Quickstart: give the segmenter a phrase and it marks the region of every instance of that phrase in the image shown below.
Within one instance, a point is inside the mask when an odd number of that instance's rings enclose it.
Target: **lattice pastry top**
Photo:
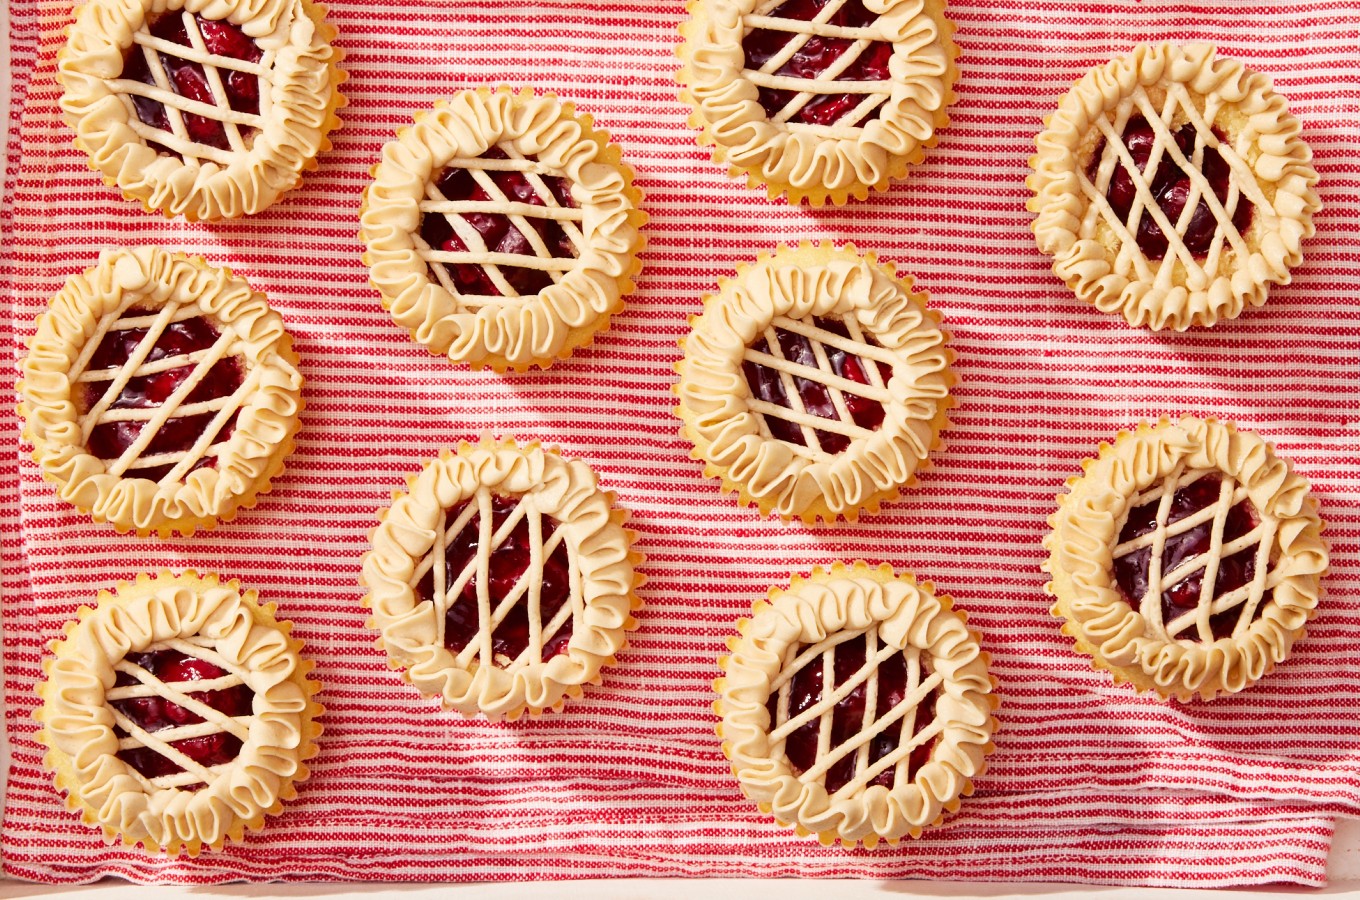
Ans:
[[[1114,674],[1116,681],[1185,701],[1197,694],[1205,699],[1246,688],[1283,660],[1314,614],[1329,556],[1320,536],[1322,526],[1306,482],[1256,434],[1239,432],[1230,424],[1187,417],[1121,433],[1113,445],[1104,444],[1059,501],[1046,542],[1054,614],[1067,620],[1063,630],[1076,639],[1077,649]]]
[[[758,505],[763,515],[776,512],[785,519],[855,519],[862,508],[876,513],[880,502],[894,500],[937,446],[951,401],[950,353],[936,315],[925,307],[926,295],[912,292],[910,281],[896,277],[891,267],[860,257],[853,246],[807,245],[783,248],[739,269],[735,280],[721,282],[719,293],[706,297],[704,314],[691,320],[692,332],[680,342],[685,352],[676,389],[684,435],[695,444],[692,457],[706,461],[706,474],[722,478],[725,489],[738,492],[741,503]]]
[[[982,773],[997,723],[991,714],[997,706],[986,655],[947,595],[936,596],[932,585],[861,563],[814,570],[809,579],[795,577],[788,590],[770,589],[770,603],[756,603],[754,618],[738,621],[740,636],[730,640],[731,656],[719,659],[725,675],[715,683],[723,749],[744,792],[782,825],[817,835],[823,843],[892,842],[938,822],[972,791],[971,779]]]
[[[240,507],[251,507],[281,470],[297,429],[302,378],[282,319],[268,307],[267,299],[229,271],[153,247],[105,251],[97,266],[70,278],[39,318],[22,369],[20,414],[26,418],[25,437],[34,444],[34,458],[65,501],[122,531],[190,534],[232,518]]]
[[[1053,269],[1082,299],[1107,312],[1119,312],[1133,325],[1182,330],[1237,316],[1245,306],[1264,304],[1271,284],[1288,284],[1291,268],[1301,261],[1301,241],[1313,233],[1312,215],[1319,207],[1310,150],[1300,137],[1300,126],[1265,77],[1217,54],[1211,44],[1142,46],[1079,79],[1045,123],[1032,164],[1030,210],[1038,214],[1033,226],[1040,250],[1054,257]]]
[[[309,773],[304,761],[315,755],[321,707],[311,700],[320,686],[306,677],[312,666],[299,657],[302,642],[289,638],[290,623],[275,621],[273,605],[260,606],[254,592],[191,572],[138,577],[135,583],[119,582],[114,593],[100,591],[97,609],[82,607],[44,663],[38,739],[50,749],[43,761],[86,823],[102,827],[106,840],[197,855],[204,846],[220,850],[227,837],[239,843],[246,829],[259,830],[266,814],[277,814]]]
[[[844,204],[850,196],[864,200],[870,188],[885,190],[892,179],[904,177],[909,166],[919,162],[948,120],[945,110],[952,102],[958,52],[942,0],[691,0],[688,20],[680,27],[684,42],[679,48],[681,97],[694,108],[691,125],[702,130],[700,144],[713,144],[715,161],[730,164],[732,176],[746,175],[752,188],[765,184],[772,199],[786,192],[791,202]]]
[[[539,445],[484,441],[433,460],[383,514],[363,563],[362,579],[369,592],[364,601],[393,663],[419,691],[468,716],[515,719],[526,711],[536,715],[581,694],[583,684],[600,682],[599,673],[625,645],[625,633],[635,628],[638,555],[611,494],[599,490],[594,474],[583,462],[566,460]]]
[[[641,228],[646,219],[630,171],[605,133],[550,94],[536,97],[528,88],[516,93],[505,87],[464,92],[420,115],[385,146],[364,199],[360,225],[372,282],[394,319],[433,353],[497,370],[545,367],[591,341],[621,307],[640,268]]]
[[[193,220],[232,218],[259,212],[300,182],[304,169],[314,168],[316,156],[330,146],[326,136],[340,124],[334,113],[341,104],[339,54],[329,45],[335,30],[323,21],[324,10],[305,0],[90,0],[79,6],[57,65],[64,92],[60,102],[68,123],[77,131],[76,145],[90,155],[90,166],[148,209]]]

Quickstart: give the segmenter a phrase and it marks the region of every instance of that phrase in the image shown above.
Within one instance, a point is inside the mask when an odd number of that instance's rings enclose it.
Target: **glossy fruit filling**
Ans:
[[[455,655],[477,639],[480,629],[478,605],[478,578],[475,571],[480,540],[480,514],[474,514],[445,547],[445,587],[452,586],[468,566],[475,570],[462,589],[452,600],[446,614],[444,644]],[[517,587],[531,564],[531,543],[527,518],[522,518],[490,555],[488,592],[492,611]],[[540,620],[545,630],[562,607],[570,602],[571,589],[568,548],[563,540],[544,561],[539,599]],[[499,662],[515,661],[529,645],[528,592],[527,584],[509,613],[492,632],[492,652]],[[573,621],[569,616],[564,625],[544,641],[541,658],[545,660],[565,651],[571,638]],[[519,498],[492,495],[492,531],[497,532],[519,504]],[[418,583],[415,590],[417,601],[430,601],[434,594],[433,568]],[[558,521],[543,515],[541,522],[542,538],[545,544],[558,527]],[[451,523],[457,520],[471,500],[446,510],[446,520]]]
[[[263,52],[254,41],[229,21],[208,19],[194,14],[194,20],[208,52],[216,56],[258,64]],[[219,106],[203,65],[158,50],[157,54],[172,91],[186,98],[213,106]],[[220,67],[218,71],[229,107],[241,113],[258,114],[260,109],[260,78],[256,75]],[[217,119],[186,112],[182,114],[188,137],[195,142],[223,150],[231,149],[226,132]],[[185,47],[193,47],[181,12],[175,11],[157,16],[150,21],[148,31],[155,37]],[[122,78],[150,85],[157,83],[142,46],[134,43],[125,53]],[[154,99],[131,95],[139,119],[149,126],[167,132],[173,132],[165,105]],[[248,145],[255,129],[241,127],[242,136]],[[178,155],[162,145],[152,142],[153,149],[168,155]]]
[[[748,360],[743,361],[743,370],[752,396],[787,409],[793,409],[779,370]],[[876,365],[882,383],[886,384],[892,376],[889,364],[865,359],[825,343],[822,347],[834,374],[859,384],[870,385],[869,367]],[[809,415],[832,420],[840,419],[829,388],[821,383],[794,374],[793,381],[804,408]],[[788,361],[815,369],[820,368],[811,340],[801,334],[775,327],[781,355]],[[875,431],[884,421],[885,411],[880,401],[846,391],[841,394],[855,425]],[[806,447],[801,426],[774,415],[763,417],[775,439]],[[850,445],[850,438],[836,433],[815,429],[815,437],[824,453],[839,454]],[[815,327],[849,339],[849,332],[841,319],[814,318]],[[750,348],[774,356],[766,339],[762,337]]]
[[[129,661],[151,673],[154,677],[227,716],[242,716],[252,714],[253,692],[243,684],[220,690],[190,693],[185,684],[225,677],[229,673],[209,662],[169,648],[129,656]],[[158,696],[150,696],[111,701],[114,707],[143,730],[152,733],[171,728],[204,722],[197,713]],[[205,768],[231,762],[240,753],[241,741],[230,733],[219,732],[170,742],[171,746]],[[118,757],[147,778],[156,778],[184,771],[179,765],[146,746],[118,751]],[[125,687],[140,684],[132,675],[119,671],[114,686]],[[114,730],[120,739],[128,736],[120,726]]]
[[[857,42],[849,39],[814,35],[808,38],[773,74],[803,79],[817,79]],[[859,106],[866,95],[827,93],[817,95],[787,121],[796,123],[831,126]],[[873,40],[844,71],[835,76],[835,81],[886,81],[890,79],[889,62],[893,53],[893,43]],[[759,70],[792,41],[803,41],[797,33],[755,27],[742,38],[747,70]],[[832,15],[827,24],[852,28],[871,27],[880,16],[867,9],[861,0],[849,0]],[[829,0],[788,0],[769,13],[770,17],[802,21],[812,21],[828,4]],[[798,91],[760,87],[758,100],[768,116],[773,117],[798,95]],[[875,110],[870,110],[861,119],[871,119]]]
[[[908,692],[907,660],[900,652],[886,658],[878,667],[875,719],[883,717],[905,700]],[[833,710],[830,746],[833,750],[864,730],[867,680],[856,686]],[[823,664],[815,659],[796,673],[792,679],[787,722],[819,703],[823,696]],[[798,775],[816,765],[820,718],[815,718],[788,734],[783,750],[791,766]],[[867,637],[847,641],[835,647],[834,678],[836,687],[844,684],[865,664]],[[867,768],[894,752],[905,740],[900,719],[882,731],[870,741]],[[827,791],[833,793],[855,778],[857,752],[850,752],[826,771],[824,781]],[[916,708],[910,735],[914,736],[931,724],[935,715],[935,693],[932,689]],[[932,737],[911,750],[904,776],[908,783],[928,760],[935,741]],[[892,788],[895,782],[896,766],[889,766],[867,783]],[[778,692],[767,703],[772,732],[777,726]],[[929,676],[923,661],[921,680]]]
[[[108,410],[153,409],[161,406],[191,375],[196,365],[189,361],[183,365],[150,374],[131,377]],[[221,337],[216,327],[203,316],[170,323],[158,337],[142,366],[209,348]],[[215,411],[169,418],[142,452],[140,458],[189,451],[213,420]],[[240,388],[244,375],[240,359],[230,355],[214,364],[184,400],[185,405],[229,397]],[[90,372],[121,369],[149,333],[147,328],[112,329],[105,335],[86,368]],[[138,439],[145,421],[110,421],[94,426],[86,446],[90,454],[104,461],[116,460]],[[110,380],[84,382],[79,400],[85,413],[98,403],[111,384]],[[173,462],[140,467],[134,463],[126,475],[158,481],[174,468]],[[227,440],[236,420],[235,412],[213,439],[215,443]],[[129,318],[155,315],[155,310],[132,308],[123,314]],[[207,454],[195,462],[193,469],[215,466],[216,458]]]
[[[508,215],[488,212],[454,214],[477,232],[487,252],[537,257],[538,253],[528,238]],[[435,186],[444,199],[450,201],[498,201],[466,169],[451,167],[442,170],[435,179]],[[434,263],[446,269],[460,295],[505,296],[481,263]],[[471,247],[455,230],[444,213],[429,213],[422,216],[420,235],[431,249],[452,252],[481,252],[484,247]],[[541,206],[549,205],[523,172],[487,170],[486,174],[508,201]],[[540,238],[552,257],[560,259],[576,258],[578,249],[560,225],[552,219],[526,216],[526,220]],[[548,272],[528,267],[500,265],[498,269],[519,295],[535,295],[554,282]],[[543,174],[540,178],[558,206],[575,209],[569,179]],[[482,156],[487,159],[508,159],[507,154],[498,147],[490,147]],[[433,271],[429,278],[439,283]]]
[[[1213,520],[1209,519],[1180,534],[1167,535],[1162,558],[1162,581],[1182,564],[1209,551],[1211,545]],[[1173,495],[1168,521],[1170,525],[1218,503],[1222,481],[1219,475],[1209,474],[1177,489]],[[1136,609],[1149,588],[1150,547],[1144,547],[1114,561],[1115,580],[1128,603]],[[1251,545],[1220,560],[1214,587],[1215,599],[1250,583],[1255,576],[1256,546]],[[1198,606],[1203,584],[1203,568],[1179,582],[1165,586],[1161,595],[1162,621],[1166,624]],[[1231,508],[1226,518],[1222,539],[1224,546],[1250,532],[1258,525],[1259,518],[1249,501],[1245,499]],[[1123,543],[1154,531],[1159,501],[1154,500],[1130,510],[1118,540]],[[1240,609],[1234,608],[1212,615],[1210,622],[1214,638],[1230,636],[1238,622]],[[1258,618],[1271,596],[1268,588],[1255,614]]]
[[[1147,165],[1157,138],[1151,126],[1142,116],[1128,120],[1122,136],[1129,153],[1150,186],[1150,192],[1173,226],[1178,222],[1189,199],[1191,188],[1189,178],[1164,150],[1155,170],[1148,172]],[[1205,199],[1200,198],[1181,238],[1192,255],[1200,259],[1207,255],[1218,231],[1218,222]],[[1116,216],[1126,224],[1136,196],[1134,180],[1122,163],[1117,163],[1106,193],[1107,199]],[[1226,204],[1231,176],[1230,167],[1217,150],[1206,146],[1202,152],[1200,169],[1221,204]],[[1167,237],[1153,217],[1141,211],[1134,235],[1139,247],[1149,259],[1162,260],[1168,251]],[[1187,123],[1171,131],[1181,152],[1188,161],[1193,157],[1196,133],[1194,126]],[[1240,196],[1231,219],[1238,233],[1246,231],[1251,222],[1252,203]],[[1105,150],[1103,139],[1094,153],[1087,175],[1093,179]],[[1213,134],[1221,142],[1227,140],[1222,132],[1214,128]]]

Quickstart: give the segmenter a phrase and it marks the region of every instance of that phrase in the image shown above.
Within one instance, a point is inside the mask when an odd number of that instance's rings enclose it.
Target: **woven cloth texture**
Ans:
[[[1322,881],[1335,816],[1360,809],[1360,404],[1360,3],[1043,2],[957,0],[950,6],[963,56],[951,124],[907,181],[838,209],[792,208],[732,181],[697,143],[674,85],[680,2],[336,2],[330,10],[349,75],[344,127],[301,186],[260,216],[198,226],[145,213],[92,174],[59,115],[55,64],[71,5],[44,0],[12,5],[12,114],[0,227],[0,335],[16,367],[47,299],[109,246],[155,243],[229,266],[269,296],[292,330],[308,382],[299,446],[270,495],[215,532],[169,541],[120,536],[60,503],[32,463],[11,403],[0,409],[0,576],[4,594],[4,687],[13,752],[3,829],[4,871],[14,878],[81,883],[112,874],[137,881],[203,883],[244,879],[487,880],[653,875],[934,877],[1195,886]],[[1292,284],[1237,320],[1183,334],[1152,334],[1076,302],[1033,245],[1024,179],[1040,122],[1076,77],[1142,41],[1198,39],[1273,76],[1313,147],[1324,206]],[[292,621],[325,687],[322,750],[298,799],[242,843],[189,861],[110,846],[67,809],[42,768],[32,715],[45,646],[97,591],[143,571],[192,568],[241,579]],[[651,218],[639,289],[594,345],[546,371],[496,376],[433,358],[391,322],[368,283],[357,234],[360,196],[383,144],[418,111],[465,87],[526,84],[574,101],[623,147]],[[916,573],[953,596],[983,635],[1002,698],[997,750],[962,810],[918,840],[870,851],[827,848],[778,828],[741,796],[713,731],[711,680],[736,619],[793,573],[852,558]],[[1289,661],[1243,695],[1181,705],[1138,697],[1091,669],[1049,614],[1040,544],[1056,495],[1100,442],[1144,419],[1185,412],[1218,416],[1265,435],[1314,484],[1333,551],[1324,608]],[[913,276],[943,317],[957,355],[954,422],[917,487],[860,523],[809,528],[758,518],[704,477],[672,415],[677,341],[717,280],[777,245],[805,240],[851,242]],[[390,672],[363,610],[357,571],[379,508],[439,450],[488,434],[541,441],[589,462],[627,510],[647,559],[640,626],[602,686],[544,718],[497,725],[441,711]]]

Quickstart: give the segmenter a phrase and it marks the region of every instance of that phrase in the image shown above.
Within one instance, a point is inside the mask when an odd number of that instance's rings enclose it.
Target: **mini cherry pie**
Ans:
[[[548,365],[590,342],[620,308],[640,267],[642,213],[631,173],[606,135],[553,96],[499,89],[465,92],[421,115],[386,146],[366,194],[360,224],[372,281],[395,320],[433,353],[499,371]]]
[[[676,389],[683,434],[694,444],[693,456],[706,462],[706,474],[717,477],[744,502],[787,519],[855,519],[863,508],[875,513],[882,502],[895,499],[937,444],[951,400],[950,353],[936,315],[925,308],[926,296],[870,256],[862,259],[853,247],[805,246],[783,249],[739,270],[735,280],[721,282],[719,293],[705,298],[705,313],[691,320],[692,332],[680,342],[685,352]]]
[[[788,590],[771,589],[769,603],[757,603],[754,618],[738,621],[740,635],[730,640],[731,655],[718,661],[726,674],[715,683],[723,749],[745,794],[780,823],[829,843],[876,845],[880,838],[894,844],[905,835],[916,837],[959,807],[993,747],[995,698],[986,655],[949,598],[908,576],[896,577],[889,566],[872,569],[862,562],[814,570],[809,579],[795,577]]]
[[[265,816],[281,812],[281,801],[295,797],[295,785],[309,777],[304,761],[315,755],[321,707],[311,700],[320,686],[306,677],[312,666],[299,657],[301,643],[289,637],[289,623],[275,621],[272,605],[261,607],[254,592],[191,572],[178,576],[167,573],[117,585],[115,593],[101,592],[97,609],[82,608],[44,664],[38,739],[49,748],[43,762],[86,823],[102,827],[107,840],[196,856],[204,846],[220,850],[227,839],[240,842],[246,829],[260,830]]]
[[[64,500],[123,531],[189,534],[228,519],[267,490],[292,448],[301,408],[302,379],[283,321],[245,281],[203,262],[148,247],[104,252],[98,266],[72,277],[38,320],[23,367],[21,414],[45,479],[53,482]]]
[[[369,592],[365,600],[391,661],[426,696],[438,696],[445,706],[465,714],[514,719],[526,711],[536,715],[580,694],[584,683],[598,683],[601,666],[613,663],[635,621],[638,554],[631,551],[632,535],[622,527],[623,513],[612,506],[612,495],[598,489],[594,474],[580,461],[567,461],[540,446],[484,442],[435,459],[397,495],[372,535],[372,549],[364,558],[362,579]]]
[[[1256,435],[1237,431],[1233,425],[1188,417],[1123,433],[1084,466],[1084,476],[1072,480],[1050,523],[1053,530],[1046,540],[1054,614],[1067,620],[1063,630],[1077,640],[1077,649],[1114,674],[1116,681],[1185,701],[1197,694],[1205,699],[1246,689],[1284,659],[1316,611],[1320,579],[1329,564],[1315,503],[1305,482]]]
[[[772,199],[786,192],[791,202],[844,204],[850,196],[863,200],[870,188],[885,190],[892,179],[904,177],[909,166],[919,162],[948,120],[945,110],[952,102],[958,49],[951,40],[953,29],[940,0],[695,0],[689,4],[690,17],[680,29],[685,41],[679,49],[682,96],[694,109],[690,125],[703,131],[699,142],[714,145],[714,160],[731,165],[733,175],[747,174],[751,188],[766,184]]]
[[[63,111],[92,167],[148,209],[202,221],[258,213],[299,182],[305,169],[314,168],[316,155],[330,147],[326,136],[341,123],[335,116],[342,74],[334,67],[340,55],[329,45],[335,30],[323,21],[324,10],[305,0],[91,0],[80,6],[59,59]]]
[[[1088,74],[1073,86],[1039,135],[1029,184],[1035,195],[1029,203],[1040,250],[1054,257],[1053,270],[1084,300],[1104,311],[1122,313],[1130,324],[1181,330],[1237,316],[1246,307],[1264,304],[1271,284],[1288,284],[1291,268],[1301,262],[1301,241],[1313,233],[1312,216],[1319,207],[1310,150],[1300,137],[1300,126],[1265,77],[1218,55],[1210,44],[1180,45],[1145,46]]]

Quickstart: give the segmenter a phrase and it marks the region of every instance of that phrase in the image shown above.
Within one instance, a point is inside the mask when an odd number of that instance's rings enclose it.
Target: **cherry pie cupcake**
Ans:
[[[299,183],[305,170],[315,168],[317,155],[330,147],[327,135],[341,124],[334,113],[341,104],[339,53],[329,45],[335,30],[323,21],[324,9],[302,0],[89,0],[80,6],[58,59],[58,73],[64,92],[59,102],[69,125],[76,131],[76,146],[90,155],[90,166],[148,210],[195,220],[233,218],[261,211]]]
[[[1302,257],[1301,242],[1313,233],[1312,215],[1320,208],[1310,150],[1300,137],[1300,126],[1266,77],[1219,55],[1210,44],[1143,46],[1081,77],[1064,97],[1039,136],[1028,183],[1035,195],[1029,202],[1039,249],[1054,258],[1053,270],[1083,300],[1106,312],[1122,314],[1131,325],[1182,330],[1236,317],[1247,306],[1262,306],[1272,285],[1286,285]]]
[[[744,793],[781,824],[831,843],[876,845],[880,839],[894,844],[907,834],[914,838],[958,809],[993,749],[997,703],[987,655],[948,596],[934,594],[933,585],[859,562],[814,570],[809,578],[794,577],[789,589],[771,588],[769,601],[756,604],[754,617],[738,621],[739,636],[730,639],[731,655],[718,660],[725,674],[715,682],[721,744]]]
[[[360,225],[372,282],[395,321],[435,355],[499,371],[546,367],[592,341],[633,289],[642,245],[640,195],[616,146],[584,116],[554,97],[501,88],[464,92],[420,115],[385,146],[364,199]]]
[[[1060,497],[1045,544],[1054,615],[1066,619],[1062,631],[1076,639],[1076,648],[1120,681],[1180,702],[1242,691],[1284,660],[1315,614],[1329,554],[1320,536],[1323,527],[1307,482],[1260,437],[1225,423],[1186,416],[1120,433],[1114,444],[1104,444]]]
[[[282,469],[297,430],[303,380],[283,322],[264,297],[229,271],[154,247],[105,251],[96,267],[71,277],[38,319],[22,369],[20,413],[44,478],[55,485],[62,499],[121,532],[186,534],[232,519],[240,508],[252,506]]]
[[[680,342],[684,352],[676,388],[683,435],[694,444],[692,456],[705,462],[705,474],[722,479],[724,489],[738,493],[740,503],[757,505],[763,515],[777,513],[786,520],[856,519],[862,509],[876,514],[881,502],[895,500],[936,447],[952,401],[951,353],[935,312],[926,309],[927,296],[872,255],[861,257],[853,246],[805,245],[782,248],[737,271],[736,279],[721,281],[719,292],[705,298],[703,315],[691,319],[691,333]]]
[[[625,634],[635,628],[640,556],[632,550],[633,534],[623,527],[624,513],[614,506],[613,495],[598,488],[594,473],[581,461],[569,461],[540,445],[485,441],[475,446],[467,444],[430,462],[383,513],[362,566],[362,580],[369,593],[364,600],[392,663],[419,691],[468,716],[512,719],[561,707],[568,697],[580,697],[583,685],[600,682],[600,672],[625,645]]]
[[[96,609],[82,607],[44,663],[38,738],[48,749],[43,762],[85,823],[102,828],[106,841],[193,856],[206,846],[219,851],[227,839],[240,843],[246,830],[260,830],[266,815],[277,815],[309,774],[305,761],[316,755],[322,708],[311,699],[320,686],[307,677],[313,665],[300,657],[301,642],[289,637],[290,623],[275,620],[273,604],[261,606],[255,593],[191,571],[181,575],[138,576],[135,583],[119,583],[114,593],[100,592]]]
[[[944,15],[944,0],[692,0],[689,19],[680,28],[684,41],[679,49],[681,98],[694,108],[689,124],[701,130],[700,144],[712,145],[715,162],[730,165],[732,176],[746,176],[752,189],[765,184],[772,199],[786,193],[791,203],[843,204],[851,197],[864,200],[870,189],[884,190],[921,159],[948,121],[946,108],[953,103],[958,49],[951,39],[955,27]]]

